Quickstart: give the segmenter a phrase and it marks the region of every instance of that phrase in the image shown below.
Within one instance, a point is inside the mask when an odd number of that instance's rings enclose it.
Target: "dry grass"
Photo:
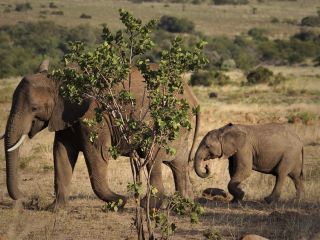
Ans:
[[[195,22],[196,30],[204,33],[208,35],[224,35],[233,36],[245,32],[254,27],[262,27],[268,30],[271,37],[276,38],[286,38],[296,32],[300,31],[300,26],[297,24],[287,24],[288,20],[299,23],[302,18],[309,15],[316,15],[317,8],[319,4],[318,0],[276,1],[265,1],[259,4],[256,0],[251,0],[250,4],[241,6],[218,6],[206,4],[197,5],[187,4],[184,8],[182,4],[171,4],[168,6],[162,3],[150,3],[136,4],[124,0],[86,1],[80,0],[72,1],[54,0],[59,9],[44,8],[40,5],[48,6],[51,0],[29,0],[33,8],[31,11],[21,12],[12,11],[8,13],[2,13],[9,3],[14,7],[14,3],[19,3],[22,1],[2,0],[0,7],[0,25],[16,23],[20,21],[27,21],[50,20],[62,25],[74,26],[88,23],[94,26],[98,26],[103,23],[107,23],[111,29],[117,29],[121,26],[118,17],[118,8],[124,8],[131,11],[134,15],[139,17],[146,21],[152,18],[160,18],[163,14],[173,15],[179,17],[185,17]],[[84,13],[93,17],[90,19],[81,19],[80,15]],[[60,16],[51,14],[52,11],[63,11],[64,15]],[[280,22],[275,24],[270,22],[272,18],[277,18]],[[253,8],[257,8],[257,14],[252,13]],[[45,14],[40,14],[41,10],[49,12]],[[320,31],[318,28],[314,28],[315,31]]]
[[[276,88],[263,85],[253,87],[249,86],[241,87],[239,83],[242,77],[239,73],[229,73],[232,77],[234,84],[222,87],[202,88],[198,87],[194,89],[202,104],[202,124],[198,143],[207,131],[221,126],[229,122],[240,123],[251,123],[275,121],[284,122],[288,120],[286,116],[292,111],[306,111],[316,113],[317,119],[307,125],[300,123],[290,125],[302,139],[305,145],[305,180],[306,194],[301,202],[292,202],[295,192],[292,182],[288,179],[280,202],[269,206],[261,200],[270,193],[274,184],[274,177],[258,173],[254,173],[242,184],[246,194],[244,203],[237,206],[232,205],[225,199],[217,199],[201,198],[201,193],[205,188],[212,187],[226,189],[229,178],[227,171],[227,161],[223,159],[219,161],[211,161],[214,171],[213,176],[205,180],[198,178],[193,172],[191,177],[195,193],[200,202],[206,207],[206,212],[198,225],[189,224],[189,219],[174,217],[177,222],[178,229],[174,239],[204,239],[203,234],[208,230],[219,233],[226,239],[237,239],[245,233],[255,233],[273,239],[309,239],[320,230],[320,205],[320,147],[319,98],[315,97],[312,91],[319,91],[319,69],[313,68],[275,68],[274,71],[280,71],[291,79]],[[25,166],[20,169],[20,184],[23,192],[27,193],[29,205],[23,208],[19,202],[14,202],[8,197],[5,185],[5,166],[3,149],[0,150],[0,168],[2,173],[0,177],[0,238],[11,239],[134,239],[134,232],[131,226],[131,219],[134,212],[132,199],[124,210],[118,213],[104,213],[101,209],[104,203],[96,198],[91,188],[88,175],[83,156],[79,158],[73,177],[70,194],[70,208],[53,214],[42,209],[53,201],[53,172],[52,149],[53,134],[45,130],[22,146],[20,154]],[[108,171],[111,188],[122,194],[126,194],[126,184],[131,181],[130,167],[126,158],[110,162]],[[5,95],[10,96],[19,79],[1,80],[0,92],[0,99],[6,99],[0,105],[1,112],[0,123],[1,130],[5,125],[5,120],[9,112],[10,104],[10,97],[1,98]],[[174,190],[172,175],[167,167],[163,166],[165,183],[167,194],[172,194]],[[299,94],[286,102],[289,97],[284,89],[288,88],[297,89],[306,89],[303,99]],[[218,99],[208,99],[207,94],[211,91],[218,92]],[[267,101],[271,96],[273,101]]]

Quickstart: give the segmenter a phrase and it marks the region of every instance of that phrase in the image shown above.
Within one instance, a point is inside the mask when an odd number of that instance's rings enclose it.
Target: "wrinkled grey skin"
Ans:
[[[64,100],[59,94],[59,87],[57,83],[47,77],[47,67],[44,62],[38,73],[25,76],[15,90],[13,97],[11,111],[7,122],[5,135],[6,165],[7,187],[10,197],[16,200],[23,196],[18,186],[18,156],[19,148],[11,152],[7,151],[15,145],[23,134],[27,134],[31,138],[44,128],[48,127],[49,131],[55,132],[53,151],[54,161],[54,177],[55,199],[51,207],[64,207],[68,201],[68,194],[72,175],[78,156],[79,152],[83,152],[88,170],[92,187],[96,195],[104,201],[117,201],[122,198],[124,205],[126,198],[115,193],[109,188],[107,181],[106,168],[110,157],[108,151],[111,145],[119,143],[119,131],[113,127],[110,116],[106,115],[104,123],[97,131],[99,134],[97,139],[92,144],[89,140],[90,129],[79,120],[83,118],[93,118],[95,114],[95,102],[91,100],[84,101],[82,105],[72,104]],[[151,176],[151,184],[159,190],[158,198],[152,199],[150,207],[159,207],[164,196],[161,165],[163,161],[172,168],[176,190],[189,199],[193,197],[189,175],[188,157],[191,152],[188,147],[188,139],[193,136],[190,131],[182,130],[179,138],[171,144],[177,149],[177,154],[173,156],[168,156],[163,149],[156,149],[156,161]],[[132,74],[133,83],[131,88],[137,99],[137,114],[143,114],[148,105],[141,99],[144,91],[144,84],[142,76],[138,71],[134,70]],[[189,87],[185,85],[185,96],[191,107],[197,106],[197,102]],[[120,151],[125,157],[128,153],[127,147],[120,143]],[[190,120],[195,119],[190,115]],[[194,139],[197,133],[196,129]]]
[[[203,178],[208,177],[211,172],[207,164],[204,168],[201,167],[207,160],[216,158],[227,157],[229,161],[229,172],[231,180],[228,185],[228,190],[233,196],[233,201],[237,202],[243,199],[244,193],[238,185],[251,175],[252,170],[276,176],[276,182],[272,193],[264,199],[269,203],[279,199],[280,195],[286,176],[290,177],[294,183],[296,188],[296,195],[298,199],[303,191],[303,147],[302,143],[297,135],[290,131],[286,125],[280,124],[250,125],[234,125],[230,123],[222,128],[210,131],[202,140],[196,152],[194,165],[197,175]]]

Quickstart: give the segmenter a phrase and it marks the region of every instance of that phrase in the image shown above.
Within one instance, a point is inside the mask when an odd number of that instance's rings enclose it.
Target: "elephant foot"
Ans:
[[[60,211],[58,210],[66,209],[68,205],[66,202],[59,202],[55,200],[45,208],[46,211],[55,212]]]
[[[161,206],[163,202],[164,197],[166,196],[162,195],[159,195],[161,196],[151,196],[150,198],[149,205],[149,209],[160,209]],[[140,205],[140,206],[144,208],[145,210],[147,207],[147,196],[146,196],[141,200]]]
[[[231,201],[232,204],[237,204],[241,203],[242,199],[236,198],[234,197]]]
[[[265,201],[269,204],[270,204],[277,201],[278,199],[278,197],[275,197],[271,195],[269,196],[264,198]]]

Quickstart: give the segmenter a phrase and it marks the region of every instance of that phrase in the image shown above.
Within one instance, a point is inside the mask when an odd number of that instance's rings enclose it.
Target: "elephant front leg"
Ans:
[[[156,188],[157,189],[157,193],[153,196],[150,197],[149,206],[150,210],[154,208],[158,209],[160,208],[164,198],[165,198],[164,189],[162,178],[162,165],[161,167],[162,162],[161,161],[156,159],[153,166],[152,165],[151,163],[147,164],[147,169],[150,175],[150,182],[151,186]],[[145,196],[141,201],[141,206],[145,208],[147,208],[147,196]]]
[[[228,185],[228,190],[233,197],[233,198],[232,202],[235,203],[239,202],[243,200],[245,194],[243,190],[239,187],[240,183],[250,176],[251,172],[251,168],[252,168],[250,164],[243,163],[243,162],[236,158],[232,157],[233,158],[229,158],[229,172],[231,180],[230,181]]]
[[[60,133],[55,135],[54,145],[53,149],[54,163],[54,178],[55,198],[54,202],[47,208],[51,209],[55,209],[66,206],[68,202],[69,189],[71,181],[73,170],[77,160],[79,151],[75,147],[68,139],[67,133]]]

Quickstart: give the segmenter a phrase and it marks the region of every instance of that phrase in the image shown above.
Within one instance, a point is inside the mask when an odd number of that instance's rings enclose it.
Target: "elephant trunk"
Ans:
[[[18,167],[19,161],[18,163],[19,148],[9,151],[13,146],[17,144],[23,135],[22,131],[18,131],[20,130],[22,125],[22,121],[20,121],[11,113],[8,119],[6,130],[4,145],[5,144],[6,167],[6,176],[8,193],[12,199],[16,200],[20,199],[23,195],[18,186],[18,171],[19,165]]]
[[[202,166],[204,161],[204,156],[203,151],[198,149],[196,153],[196,155],[195,159],[194,164],[195,171],[198,176],[202,178],[207,178],[211,173],[209,166],[206,164],[204,168],[204,170]]]

